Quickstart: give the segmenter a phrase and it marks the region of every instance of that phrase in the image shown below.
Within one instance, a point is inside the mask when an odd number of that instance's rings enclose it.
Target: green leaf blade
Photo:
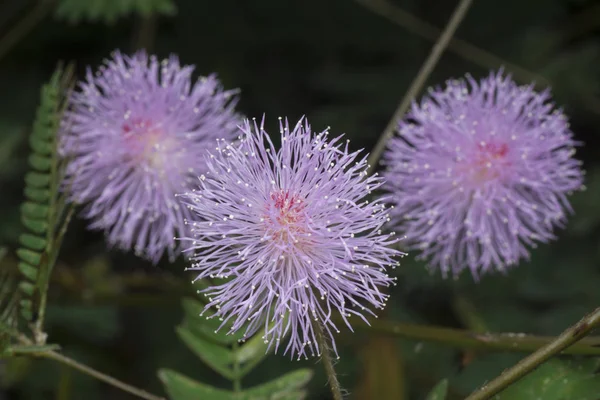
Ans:
[[[25,233],[25,234],[20,235],[19,240],[22,246],[24,246],[33,250],[41,251],[45,248],[47,243],[46,239],[41,237],[30,234]]]
[[[437,384],[426,397],[426,400],[445,400],[447,395],[448,389],[448,380],[444,379]]]
[[[26,249],[21,248],[17,250],[17,254],[20,259],[33,267],[39,265],[42,257],[40,253],[36,252]]]
[[[212,368],[230,380],[234,378],[232,369],[230,367],[232,360],[232,356],[231,351],[223,347],[199,337],[183,326],[178,326],[176,331],[181,340],[201,359]]]
[[[214,314],[210,310],[204,311],[205,306],[199,301],[191,298],[185,298],[181,301],[185,313],[184,326],[193,332],[206,338],[214,342],[226,345],[231,344],[243,338],[243,331],[241,330],[233,334],[227,334],[229,327],[227,325],[219,329],[222,323],[218,318],[207,318]],[[201,318],[200,314],[204,312],[204,315]]]
[[[532,373],[528,375],[496,396],[496,400],[526,400],[533,399],[556,400],[575,399],[579,400],[588,399],[593,400],[597,399],[600,393],[600,377],[596,372],[600,364],[598,360],[567,361],[558,359],[552,359],[542,365]]]
[[[21,212],[23,216],[33,219],[46,219],[48,216],[50,210],[48,206],[35,203],[31,202],[24,202],[21,207]]]
[[[41,172],[45,172],[49,171],[52,165],[52,159],[49,157],[43,156],[39,154],[34,153],[30,155],[28,160],[31,167]]]
[[[234,400],[233,393],[231,392],[215,388],[196,381],[174,371],[167,369],[161,369],[158,373],[158,377],[163,384],[171,400],[197,400],[201,399],[220,400]]]
[[[308,369],[300,369],[286,374],[278,378],[263,384],[256,386],[245,391],[243,399],[249,399],[254,398],[257,396],[267,396],[280,395],[300,389],[312,378],[313,374],[312,370]]]

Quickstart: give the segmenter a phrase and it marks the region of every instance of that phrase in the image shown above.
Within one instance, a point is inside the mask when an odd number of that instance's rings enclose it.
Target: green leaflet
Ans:
[[[307,369],[300,369],[287,374],[269,382],[249,389],[241,392],[228,391],[211,387],[171,370],[165,369],[161,369],[158,373],[159,378],[165,387],[169,397],[173,400],[195,400],[200,399],[223,400],[286,400],[305,399],[306,393],[301,388],[312,378],[312,371]]]
[[[29,156],[28,162],[29,161],[30,166],[35,169],[42,172],[51,170],[50,169],[52,164],[52,159],[49,157],[43,156],[39,154],[35,153],[34,153]]]
[[[26,262],[19,262],[18,267],[19,271],[28,279],[31,281],[35,281],[37,277],[37,269]],[[21,283],[32,283],[30,282],[24,281]]]
[[[19,283],[19,289],[27,295],[30,296],[32,296],[35,288],[34,285],[29,282],[25,281],[23,281]]]
[[[208,310],[201,316],[204,309],[204,303],[195,299],[187,298],[182,301],[184,312],[184,320],[181,326],[177,328],[177,332],[183,342],[207,364],[222,375],[231,380],[240,379],[251,371],[256,365],[262,361],[267,354],[267,346],[259,335],[255,335],[241,344],[236,344],[243,336],[244,328],[233,334],[229,334],[230,324],[225,324],[216,317],[210,318],[213,314],[212,310]]]
[[[73,23],[79,22],[83,20],[94,21],[103,21],[109,23],[113,23],[120,18],[132,14],[139,14],[146,16],[153,14],[172,15],[176,14],[176,7],[173,0],[89,0],[85,1],[77,0],[60,0],[56,9],[55,16],[60,19],[65,19]]]
[[[21,261],[18,266],[23,278],[18,287],[22,298],[19,300],[21,314],[26,320],[30,320],[35,316],[43,320],[46,294],[49,276],[55,262],[65,230],[73,208],[67,206],[60,188],[63,183],[63,163],[59,160],[57,135],[62,112],[66,101],[65,94],[70,76],[59,67],[52,76],[49,82],[41,88],[40,101],[29,139],[31,150],[29,157],[29,164],[32,170],[25,175],[25,200],[22,204],[20,210],[24,232],[20,235],[17,256]]]
[[[177,327],[177,333],[183,342],[201,359],[213,369],[228,379],[233,381],[241,378],[251,371],[266,356],[267,346],[259,336],[254,336],[238,346],[237,342],[243,337],[243,329],[233,334],[228,335],[230,325],[226,324],[219,329],[223,322],[216,317],[212,318],[205,318],[212,316],[212,310],[207,310],[202,317],[200,313],[204,310],[204,304],[196,299],[187,298],[182,301],[184,312],[184,320],[181,326]]]
[[[39,188],[43,188],[47,187],[50,183],[50,175],[46,173],[32,172],[28,172],[25,177],[25,182],[26,186],[30,187]]]
[[[47,218],[50,210],[48,206],[31,202],[24,202],[21,207],[21,213],[23,217],[28,217],[33,219],[42,220]]]
[[[431,391],[428,395],[427,394],[426,400],[445,400],[447,395],[448,387],[448,379],[444,379],[438,383]]]
[[[19,241],[24,245],[31,249],[40,251],[45,248],[47,243],[46,239],[41,237],[26,233],[21,235],[20,236]]]
[[[42,203],[48,201],[50,197],[50,193],[49,190],[39,189],[29,187],[25,187],[24,192],[25,196],[28,200],[32,200],[34,202]]]
[[[243,332],[227,336],[230,326],[226,323],[220,328],[223,323],[217,317],[206,319],[212,315],[211,310],[207,310],[201,318],[200,314],[205,308],[203,303],[196,299],[187,298],[181,302],[184,309],[184,322],[176,328],[177,334],[190,350],[215,371],[234,383],[234,387],[240,387],[242,378],[246,375],[263,360],[267,353],[268,346],[258,334],[241,343],[237,343]],[[174,371],[162,369],[158,374],[172,400],[182,400],[204,398],[216,399],[249,400],[297,400],[306,398],[304,386],[312,376],[312,371],[304,369],[295,371],[269,382],[243,391],[230,391],[214,388],[210,386],[193,380]]]
[[[589,359],[577,361],[568,361],[557,359],[553,359],[543,364],[539,368],[516,383],[510,386],[506,390],[495,396],[496,400],[528,400],[532,399],[559,400],[571,399],[576,400],[598,400],[600,392],[600,377],[596,372],[600,364],[599,360]]]
[[[165,387],[167,393],[172,400],[195,400],[200,399],[223,400],[229,400],[232,398],[230,392],[212,387],[193,380],[172,370],[162,369],[158,373],[159,378]]]
[[[266,353],[266,347],[263,340],[259,335],[255,335],[238,348],[233,355],[233,360],[239,363],[243,364],[257,358],[262,358]]]
[[[230,380],[236,379],[230,366],[232,359],[232,354],[230,350],[226,348],[213,343],[198,336],[196,336],[188,330],[182,327],[177,327],[177,333],[182,341],[201,359],[213,369]]]
[[[278,396],[285,393],[293,393],[305,386],[312,377],[313,373],[310,369],[300,369],[284,375],[278,378],[261,385],[246,390],[243,398],[248,400],[253,399],[261,399],[282,398]]]
[[[212,312],[208,311],[201,317],[200,315],[204,308],[204,304],[197,300],[190,298],[186,298],[182,300],[185,317],[183,324],[193,332],[210,340],[223,344],[230,344],[240,340],[243,336],[243,331],[234,333],[236,334],[227,335],[230,325],[226,325],[219,329],[222,323],[218,318],[209,318],[212,314]]]

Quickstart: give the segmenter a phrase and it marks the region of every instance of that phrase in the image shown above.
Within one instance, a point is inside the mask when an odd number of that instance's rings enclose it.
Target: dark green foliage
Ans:
[[[199,316],[205,306],[199,301],[191,298],[187,298],[183,300],[184,316],[184,321],[177,329],[177,334],[191,351],[215,371],[232,382],[236,389],[232,391],[222,390],[193,380],[174,371],[163,369],[159,371],[159,376],[172,400],[185,400],[199,398],[209,398],[213,400],[255,400],[286,399],[293,400],[305,398],[304,386],[310,379],[312,375],[311,369],[300,369],[280,377],[267,383],[240,391],[241,379],[254,369],[264,358],[267,352],[267,346],[258,333],[243,343],[239,343],[242,334],[226,335],[230,327],[226,325],[219,329],[221,323],[218,318],[208,318],[211,314],[205,313],[206,317]]]
[[[250,117],[266,113],[268,121],[287,114],[292,120],[306,113],[316,131],[331,125],[333,134],[346,133],[352,149],[371,149],[433,44],[408,25],[389,21],[351,0],[262,1],[226,0],[211,1],[170,0],[179,10],[175,18],[157,18],[150,44],[159,56],[176,53],[184,63],[197,65],[196,76],[216,72],[228,88],[242,87],[240,111]],[[566,230],[557,230],[558,240],[533,250],[532,258],[506,274],[489,275],[476,284],[466,273],[458,280],[441,281],[439,274],[428,274],[413,251],[395,271],[400,280],[390,299],[385,319],[463,328],[450,306],[454,291],[469,296],[489,331],[555,335],[600,304],[600,179],[598,82],[598,4],[593,0],[475,1],[455,37],[548,79],[558,105],[565,108],[577,138],[585,144],[577,153],[586,162],[588,191],[572,196],[575,215],[569,217]],[[155,371],[163,366],[218,387],[229,387],[180,344],[171,326],[178,323],[180,285],[170,285],[162,273],[170,271],[169,279],[187,281],[183,263],[152,268],[137,258],[107,252],[100,235],[85,230],[85,221],[74,223],[63,253],[64,263],[57,270],[46,320],[53,341],[61,342],[76,359],[158,394],[162,390]],[[116,47],[128,54],[141,45],[132,41],[140,32],[131,0],[57,0],[56,20],[42,22],[1,58],[0,129],[0,242],[15,243],[22,231],[44,238],[49,226],[46,219],[22,219],[19,212],[25,172],[44,172],[44,160],[26,154],[27,133],[39,90],[57,59],[76,60],[80,79],[86,66],[94,68]],[[478,352],[462,364],[462,350],[429,342],[398,339],[399,352],[380,362],[383,369],[396,357],[401,363],[408,394],[404,400],[423,400],[443,377],[449,378],[447,400],[464,399],[469,393],[521,359],[525,355]],[[336,367],[350,398],[370,400],[378,397],[357,397],[357,389],[365,379],[362,362],[358,355],[366,340],[379,340],[376,331],[349,333],[343,329],[338,341],[341,358]],[[330,399],[326,378],[316,360],[290,363],[287,357],[269,357],[244,378],[244,386],[252,387],[292,368],[314,367],[316,376],[311,380],[309,399]],[[63,372],[54,363],[35,360],[31,375],[13,391],[21,399],[59,398]],[[450,50],[445,52],[427,84],[436,85],[470,71],[477,78],[500,65],[466,58]],[[385,0],[435,27],[443,28],[456,2],[437,0]],[[130,399],[74,371],[69,379],[72,399]],[[88,260],[98,257],[108,258],[108,280],[84,279],[81,272]],[[203,320],[193,313],[196,324],[182,327],[206,339],[219,320]],[[24,189],[29,202],[46,205],[53,194],[48,190],[32,186]],[[10,16],[10,4],[32,3],[10,0],[2,2],[1,35],[9,31],[8,20],[19,22],[19,15]],[[37,281],[24,278],[16,294],[33,300]],[[54,149],[45,141],[34,141],[35,155],[50,155]],[[220,332],[211,339],[229,351],[232,338]],[[10,363],[0,374],[2,381],[16,369]],[[27,270],[22,263],[20,269],[37,275],[37,268]],[[115,26],[104,26],[104,21],[116,21]],[[155,1],[138,0],[149,6]],[[78,27],[64,21],[79,21]],[[517,74],[519,83],[529,83]]]
[[[597,400],[600,395],[600,378],[597,374],[599,364],[598,360],[569,361],[554,359],[544,364],[527,376],[496,396],[496,400],[528,400],[532,399],[555,400]]]
[[[497,400],[529,400],[533,399],[554,400],[597,400],[600,393],[600,379],[598,375],[599,359],[587,359],[576,361],[571,361],[556,359],[552,359],[539,367],[534,371],[493,397]],[[448,388],[448,380],[444,378],[428,395],[426,400],[446,400]]]
[[[448,380],[444,379],[437,384],[428,395],[426,399],[427,400],[445,400],[446,398],[447,393],[448,389]]]
[[[67,0],[60,0],[56,12],[56,18],[65,19],[75,23],[83,20],[94,21],[101,21],[109,23],[113,23],[119,18],[132,14],[139,14],[146,16],[153,14],[173,15],[176,11],[176,6],[172,0]]]
[[[19,237],[20,248],[16,251],[20,261],[17,267],[24,279],[18,286],[22,297],[20,301],[21,314],[27,321],[44,312],[46,294],[49,276],[56,259],[64,231],[69,220],[71,208],[67,206],[61,188],[63,175],[58,153],[58,131],[65,100],[65,91],[69,75],[58,68],[49,82],[42,87],[40,100],[29,141],[31,149],[29,164],[32,170],[25,175],[25,185],[24,192],[26,200],[22,203],[20,212],[25,231]]]

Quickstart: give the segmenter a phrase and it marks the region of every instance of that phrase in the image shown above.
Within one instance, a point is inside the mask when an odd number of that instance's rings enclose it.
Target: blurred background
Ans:
[[[19,212],[28,150],[27,138],[39,99],[40,86],[48,80],[58,61],[75,61],[78,77],[90,66],[94,68],[115,48],[127,53],[143,47],[162,57],[178,53],[182,63],[196,65],[198,74],[218,73],[226,88],[241,88],[240,111],[250,117],[265,114],[273,127],[280,115],[294,120],[306,114],[316,130],[331,126],[334,133],[346,133],[355,149],[373,147],[458,1],[454,0],[102,0],[1,0],[0,5],[0,243],[14,250],[20,230]],[[427,83],[434,86],[469,72],[478,78],[503,65],[522,84],[535,80],[540,88],[551,85],[556,103],[570,116],[576,138],[585,143],[578,153],[585,162],[587,191],[572,196],[575,214],[557,241],[532,251],[532,258],[508,273],[487,276],[476,284],[469,274],[447,282],[427,272],[411,253],[397,270],[399,281],[382,319],[488,331],[555,335],[600,304],[600,153],[598,149],[600,118],[600,2],[591,0],[476,0]],[[156,373],[159,368],[170,367],[198,380],[229,388],[229,383],[205,365],[180,342],[173,329],[182,319],[181,299],[194,293],[181,261],[154,266],[129,254],[106,250],[101,234],[86,231],[84,221],[74,218],[52,278],[48,316],[49,342],[61,344],[65,353],[125,381],[160,394],[165,394]],[[442,377],[450,378],[449,399],[459,399],[521,358],[519,354],[473,352],[429,343],[390,337],[371,329],[352,334],[345,329],[338,337],[341,359],[337,365],[340,379],[352,399],[421,399]],[[133,397],[70,369],[46,360],[12,359],[0,363],[0,399],[37,400],[48,399],[125,400]],[[316,360],[290,361],[288,357],[270,355],[243,381],[244,387],[259,383],[301,366],[315,369],[315,376],[308,385],[309,399],[330,399],[322,367]]]

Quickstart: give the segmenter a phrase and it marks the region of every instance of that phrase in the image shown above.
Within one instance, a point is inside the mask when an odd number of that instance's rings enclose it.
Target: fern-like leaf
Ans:
[[[79,22],[83,20],[92,21],[102,21],[109,24],[113,23],[118,19],[131,14],[139,14],[143,16],[147,16],[153,14],[174,15],[176,11],[176,7],[172,0],[60,0],[56,10],[56,17],[60,19],[65,19],[73,23]]]
[[[225,326],[218,329],[222,323],[218,318],[211,318],[210,312],[204,317],[199,316],[205,306],[200,300],[188,298],[183,300],[183,306],[185,315],[183,323],[176,329],[178,335],[193,353],[214,370],[232,382],[236,390],[232,391],[216,388],[203,383],[197,382],[174,371],[166,370],[159,370],[159,376],[172,400],[184,400],[198,398],[208,398],[228,400],[238,400],[249,399],[260,400],[281,399],[298,400],[306,397],[306,393],[303,387],[310,379],[313,373],[309,370],[301,369],[285,375],[265,384],[244,390],[240,389],[242,379],[263,360],[267,353],[267,347],[260,335],[256,335],[240,344],[241,334],[225,335],[229,327]]]
[[[303,388],[312,376],[312,371],[308,369],[300,369],[284,375],[272,381],[248,389],[244,391],[235,392],[216,388],[196,381],[177,372],[167,369],[161,369],[158,374],[159,378],[165,387],[167,392],[172,400],[190,400],[201,399],[224,400],[301,400],[306,398],[306,393]]]
[[[65,200],[65,196],[60,189],[63,184],[63,163],[59,160],[57,135],[66,98],[67,87],[71,76],[70,72],[64,72],[59,66],[48,83],[42,87],[39,105],[29,140],[31,150],[29,158],[30,171],[25,176],[24,202],[21,206],[21,220],[25,229],[19,240],[20,246],[17,251],[19,261],[18,268],[23,278],[19,284],[20,295],[20,312],[27,322],[38,321],[40,329],[44,314],[49,277],[56,260],[67,225],[71,217],[73,209]]]

